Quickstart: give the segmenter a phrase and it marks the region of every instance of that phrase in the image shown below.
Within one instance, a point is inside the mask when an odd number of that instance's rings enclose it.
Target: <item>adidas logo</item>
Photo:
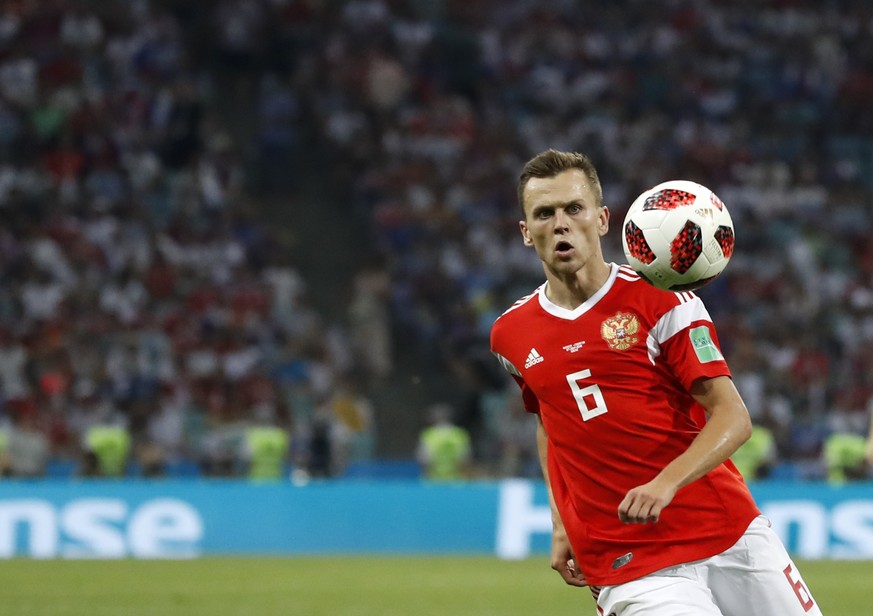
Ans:
[[[534,347],[533,347],[527,357],[525,364],[525,368],[528,369],[535,365],[545,360]]]

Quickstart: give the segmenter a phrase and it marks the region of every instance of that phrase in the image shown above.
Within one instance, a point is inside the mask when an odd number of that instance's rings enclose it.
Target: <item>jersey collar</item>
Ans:
[[[547,298],[546,291],[547,283],[543,283],[537,290],[538,300],[542,309],[555,317],[567,320],[575,320],[597,304],[602,297],[607,294],[614,284],[619,269],[618,265],[614,263],[610,263],[610,273],[608,279],[598,291],[584,302],[574,309],[570,310],[559,306],[555,304]]]

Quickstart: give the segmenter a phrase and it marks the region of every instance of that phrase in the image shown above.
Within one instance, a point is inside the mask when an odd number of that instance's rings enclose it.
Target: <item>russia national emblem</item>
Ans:
[[[605,320],[601,326],[601,336],[613,350],[625,351],[638,343],[639,339],[638,333],[639,329],[639,322],[635,314],[619,312],[613,316]]]

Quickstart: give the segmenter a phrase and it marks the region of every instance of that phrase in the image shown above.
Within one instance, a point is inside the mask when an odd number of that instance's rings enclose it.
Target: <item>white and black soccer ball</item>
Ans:
[[[733,253],[735,242],[734,227],[728,208],[710,189],[698,183],[686,180],[671,180],[650,188],[638,196],[629,208],[623,224],[622,243],[627,262],[640,276],[656,287],[674,292],[699,289],[713,280],[723,272]]]

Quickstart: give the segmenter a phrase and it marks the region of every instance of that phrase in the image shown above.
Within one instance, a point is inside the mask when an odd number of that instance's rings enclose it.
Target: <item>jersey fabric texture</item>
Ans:
[[[686,450],[706,421],[704,411],[688,392],[696,379],[731,375],[720,351],[715,328],[701,300],[691,292],[672,293],[655,289],[627,267],[612,264],[608,282],[594,295],[574,310],[563,309],[546,298],[546,284],[517,302],[494,322],[491,334],[491,350],[520,386],[526,410],[540,414],[548,439],[548,470],[552,493],[574,551],[576,563],[591,585],[612,585],[626,582],[666,567],[712,556],[732,547],[759,512],[745,483],[730,460],[679,491],[655,524],[622,524],[616,510],[629,489],[652,480],[666,465]]]

